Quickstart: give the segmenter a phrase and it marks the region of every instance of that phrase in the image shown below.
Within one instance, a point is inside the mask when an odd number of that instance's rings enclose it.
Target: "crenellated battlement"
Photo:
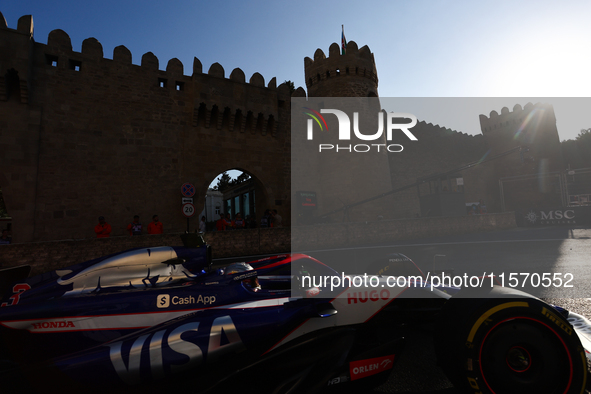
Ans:
[[[483,134],[494,132],[494,131],[508,128],[513,129],[522,127],[529,117],[533,116],[537,111],[543,111],[547,122],[548,120],[556,122],[553,106],[546,103],[536,103],[535,105],[529,102],[522,108],[520,104],[516,104],[511,112],[507,107],[503,107],[500,114],[494,110],[490,112],[489,116],[483,115],[484,114],[479,115],[480,123]]]
[[[453,135],[474,137],[474,136],[448,128],[435,124],[421,120],[417,122],[417,124],[414,128],[425,130],[429,130],[438,134],[442,135],[451,136]]]
[[[474,144],[480,144],[484,135],[480,134],[474,135],[458,131],[425,121],[418,121],[416,125],[412,129],[417,138],[425,144],[435,144],[441,147],[442,145],[453,144],[454,149],[458,151],[464,148],[468,148]]]
[[[46,45],[33,41],[33,20],[31,16],[24,16],[19,19],[17,29],[10,29],[0,13],[0,29],[4,29],[14,38],[6,39],[14,48],[14,53],[32,53],[31,59],[18,62],[4,61],[6,69],[14,69],[20,84],[21,102],[28,103],[29,91],[35,87],[28,79],[34,74],[44,74],[76,83],[72,78],[79,78],[79,84],[88,83],[88,78],[100,76],[105,79],[117,80],[128,85],[133,84],[133,90],[148,90],[147,94],[157,93],[156,97],[162,97],[163,92],[183,105],[192,102],[194,107],[190,124],[209,128],[212,118],[217,128],[227,125],[228,130],[257,130],[264,134],[276,135],[279,104],[289,100],[290,92],[287,86],[278,86],[275,77],[266,84],[264,76],[256,72],[247,80],[245,73],[239,67],[232,70],[228,77],[222,65],[214,62],[204,74],[202,62],[195,56],[191,75],[187,76],[182,62],[178,58],[169,59],[164,71],[160,69],[160,60],[151,52],[143,53],[139,66],[132,64],[132,53],[123,45],[114,48],[112,59],[105,58],[102,44],[95,38],[88,38],[83,41],[80,52],[73,51],[70,35],[59,29],[49,32]],[[5,84],[0,84],[0,101],[7,101],[9,94]],[[34,51],[22,50],[23,45],[32,46]],[[31,66],[37,71],[31,73]],[[114,84],[111,89],[119,89]],[[29,39],[23,42],[23,36]],[[14,36],[22,38],[17,41]]]
[[[47,57],[58,58],[57,67],[67,68],[70,59],[78,62],[81,57],[86,61],[111,60],[104,57],[102,44],[94,37],[83,40],[81,52],[73,52],[71,40],[68,34],[59,28],[49,33],[46,46]],[[20,33],[29,34],[33,38],[33,18],[29,15],[21,17],[18,22],[18,26],[16,30],[8,27],[2,14],[0,12],[0,27]],[[122,45],[115,48],[113,52],[113,61],[125,64],[132,64],[131,52]],[[159,60],[151,51],[142,55],[140,66],[158,72]],[[167,62],[166,73],[178,75],[183,75],[184,65],[175,57]],[[218,78],[226,78],[223,67],[217,63],[213,63],[206,74]],[[246,83],[245,75],[239,67],[230,72],[228,79],[237,82]],[[248,81],[249,85],[265,88],[265,81],[260,73],[255,72]],[[203,73],[201,61],[195,57],[193,67],[193,75]],[[276,89],[276,79],[272,78],[266,87],[270,89]]]
[[[317,49],[314,55],[314,59],[307,57],[304,60],[306,85],[310,96],[324,96],[327,90],[321,87],[324,85],[333,90],[332,96],[340,96],[344,97],[357,96],[377,96],[377,91],[378,79],[374,56],[367,45],[359,49],[357,45],[354,41],[350,41],[347,45],[346,54],[341,54],[340,46],[336,43],[331,44],[329,48],[329,56],[327,57],[321,49]],[[349,94],[345,91],[342,93],[334,92],[334,86],[335,82],[344,87],[345,84],[352,85],[356,84],[361,85],[365,85],[362,92],[357,91],[353,88]],[[364,78],[367,82],[361,82]]]

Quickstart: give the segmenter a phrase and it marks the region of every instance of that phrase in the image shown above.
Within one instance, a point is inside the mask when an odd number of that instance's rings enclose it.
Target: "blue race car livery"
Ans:
[[[231,265],[218,270],[211,269],[211,253],[207,246],[197,247],[162,247],[131,250],[26,279],[27,268],[10,269],[0,273],[3,296],[0,311],[0,376],[4,385],[20,392],[43,392],[58,385],[62,392],[104,392],[110,390],[153,392],[174,387],[192,392],[221,392],[251,384],[262,392],[317,392],[349,386],[369,387],[384,382],[395,366],[404,347],[404,334],[418,326],[435,326],[436,349],[453,384],[467,392],[499,393],[516,392],[582,393],[586,383],[587,359],[589,323],[582,317],[551,306],[524,293],[502,288],[486,289],[487,297],[474,297],[473,290],[439,287],[433,290],[425,286],[392,287],[391,276],[379,275],[379,284],[351,287],[352,279],[335,286],[318,286],[305,281],[304,277],[346,277],[316,259],[302,254],[284,255]],[[415,281],[424,281],[424,274],[405,256],[397,254],[393,266],[372,266],[375,273],[415,272]]]

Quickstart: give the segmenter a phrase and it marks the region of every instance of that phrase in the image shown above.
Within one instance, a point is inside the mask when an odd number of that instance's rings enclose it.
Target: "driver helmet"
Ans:
[[[245,272],[253,270],[252,266],[246,263],[240,262],[242,263],[234,263],[226,267],[225,274],[228,275],[234,274],[242,272]],[[253,276],[242,281],[242,283],[253,291],[257,291],[261,289],[261,287],[257,277]]]
[[[238,263],[233,263],[226,267],[225,274],[228,275],[253,270],[253,267],[246,263],[242,262]]]

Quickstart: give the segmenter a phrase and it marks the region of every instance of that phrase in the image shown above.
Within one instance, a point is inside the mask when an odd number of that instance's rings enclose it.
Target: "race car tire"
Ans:
[[[524,297],[521,292],[517,298],[510,298],[503,289],[490,294],[500,293],[502,298],[484,299],[452,299],[445,309],[443,334],[437,337],[437,353],[442,367],[454,385],[460,392],[490,394],[535,393],[561,394],[584,393],[587,375],[587,364],[584,350],[572,326],[551,306],[536,298]]]

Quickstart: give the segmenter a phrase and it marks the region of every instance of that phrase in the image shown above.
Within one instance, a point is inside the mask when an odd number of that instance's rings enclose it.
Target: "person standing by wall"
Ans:
[[[0,245],[6,245],[11,244],[11,239],[8,235],[8,231],[9,230],[5,229],[3,231],[2,229],[2,234],[0,238]]]
[[[225,216],[224,221],[224,230],[232,230],[233,228],[233,223],[231,219],[231,217],[229,213],[228,212]]]
[[[277,210],[275,209],[273,209],[271,213],[272,215],[272,219],[273,227],[282,227],[282,217],[279,215]]]
[[[237,213],[235,218],[233,222],[232,223],[232,227],[235,229],[244,229],[245,227],[245,221],[242,217],[241,213]]]
[[[110,232],[111,234],[112,229],[110,224],[106,223],[105,218],[101,215],[98,219],[100,223],[95,226],[94,230],[97,236],[97,238],[105,238],[110,237]]]
[[[141,235],[142,233],[142,225],[139,221],[139,215],[135,215],[133,219],[133,222],[131,223],[127,226],[127,230],[129,231],[130,236],[137,235]]]
[[[270,219],[271,217],[270,210],[266,209],[268,210],[265,210],[264,214],[261,219],[260,227],[262,228],[266,228],[270,227]]]
[[[224,214],[222,213],[220,213],[220,217],[218,221],[216,223],[216,230],[219,231],[224,231],[225,229],[225,225]]]
[[[158,215],[153,215],[153,220],[148,226],[148,234],[163,234],[163,223],[159,221],[159,219]]]

